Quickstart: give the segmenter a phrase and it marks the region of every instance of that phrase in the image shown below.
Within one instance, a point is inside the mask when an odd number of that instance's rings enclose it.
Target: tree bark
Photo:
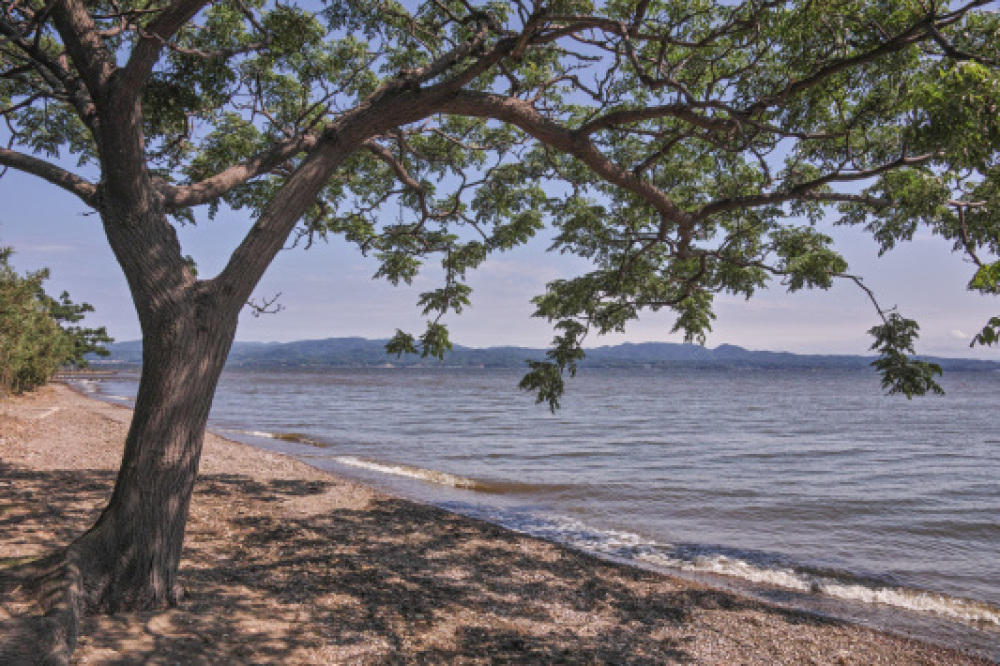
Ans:
[[[122,609],[153,609],[175,604],[181,596],[178,572],[188,510],[197,474],[206,424],[218,380],[235,333],[235,316],[229,321],[215,320],[212,311],[193,304],[190,315],[177,317],[160,330],[144,336],[142,374],[133,417],[113,495],[95,527],[70,546],[81,572],[85,607],[112,612]]]
[[[147,208],[145,196],[140,205],[127,208],[122,203],[107,202],[101,211],[109,241],[126,275],[143,331],[143,367],[132,420],[117,481],[110,502],[95,525],[67,549],[68,560],[79,570],[82,609],[108,610],[162,608],[176,603],[181,595],[178,572],[188,510],[198,470],[205,428],[218,380],[232,344],[242,303],[221,294],[213,281],[197,281],[183,260],[174,230],[159,207]]]

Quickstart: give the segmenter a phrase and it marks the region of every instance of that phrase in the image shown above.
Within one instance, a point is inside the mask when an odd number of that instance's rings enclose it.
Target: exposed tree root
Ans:
[[[35,600],[40,613],[15,617],[0,624],[0,664],[33,664],[56,665],[68,664],[77,642],[81,617],[84,607],[82,576],[72,549],[68,548],[43,559],[15,567],[0,572],[0,592],[6,595],[19,591]]]
[[[17,595],[35,602],[37,613],[19,615],[0,623],[0,662],[3,666],[26,664],[67,665],[76,647],[83,615],[89,612],[113,613],[122,610],[148,610],[176,606],[183,595],[183,587],[176,583],[159,595],[146,586],[115,586],[105,567],[101,567],[102,531],[98,526],[64,549],[39,560],[0,570],[0,594],[7,596]]]

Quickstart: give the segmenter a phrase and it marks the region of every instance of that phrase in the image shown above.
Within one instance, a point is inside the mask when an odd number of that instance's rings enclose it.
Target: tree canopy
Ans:
[[[827,287],[840,278],[863,287],[818,223],[861,225],[887,251],[922,230],[950,239],[974,266],[970,289],[998,292],[1000,233],[997,202],[1000,14],[996,0],[742,0],[364,1],[168,0],[0,0],[0,167],[29,173],[74,194],[95,211],[130,288],[143,333],[143,373],[115,492],[97,523],[63,552],[63,587],[67,618],[54,650],[68,660],[80,608],[158,607],[178,600],[180,551],[209,408],[241,311],[276,254],[285,246],[341,237],[379,260],[377,275],[396,283],[412,281],[426,261],[439,263],[444,280],[419,298],[429,323],[422,335],[399,332],[388,349],[440,356],[450,346],[444,316],[471,303],[467,275],[491,255],[527,242],[548,225],[553,249],[588,259],[586,273],[550,283],[535,307],[558,331],[547,361],[534,362],[522,385],[554,406],[589,334],[622,330],[644,310],[670,310],[688,340],[703,341],[710,328],[717,294],[751,295],[774,282],[790,290]],[[886,389],[912,395],[935,389],[936,367],[910,358],[919,327],[869,294],[883,322],[872,330]],[[206,224],[223,206],[245,212],[246,234],[217,276],[199,275],[177,240],[176,225]],[[989,320],[975,341],[992,345],[1000,333],[1000,317]]]
[[[99,208],[112,193],[110,171],[139,166],[116,162],[101,144],[102,90],[117,86],[141,108],[142,155],[163,207],[179,225],[203,222],[194,210],[206,204],[208,218],[227,205],[254,219],[248,241],[261,233],[295,186],[295,241],[308,245],[336,234],[380,259],[379,277],[409,282],[433,254],[443,267],[444,284],[419,299],[431,322],[421,337],[398,333],[389,350],[441,355],[450,345],[440,316],[470,304],[466,274],[492,254],[526,242],[546,223],[556,230],[553,249],[589,258],[592,271],[550,284],[536,307],[559,331],[549,362],[535,364],[524,385],[555,401],[561,389],[560,373],[580,359],[584,335],[621,330],[644,309],[671,308],[686,339],[702,341],[711,327],[713,296],[723,292],[749,297],[776,279],[789,290],[829,286],[836,277],[858,280],[815,223],[824,219],[864,226],[886,251],[924,227],[951,240],[978,265],[969,288],[997,293],[997,99],[997,3],[820,1],[676,2],[475,2],[444,0],[421,3],[331,1],[300,5],[259,1],[65,2],[65,12],[43,2],[5,0],[0,26],[0,100],[10,148],[0,149],[0,163],[41,176]],[[917,326],[897,314],[880,311],[885,323],[874,331],[887,387],[911,395],[932,388],[934,369],[906,360]],[[70,159],[100,166],[102,181],[93,182],[62,166]],[[976,337],[981,344],[997,340],[996,319]],[[344,149],[333,169],[318,155]],[[240,271],[241,247],[224,273]],[[323,173],[301,183],[310,165]]]

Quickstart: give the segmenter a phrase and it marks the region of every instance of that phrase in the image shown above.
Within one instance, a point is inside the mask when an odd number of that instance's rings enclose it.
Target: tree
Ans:
[[[74,325],[66,326],[63,322],[75,324],[84,318],[85,313],[94,311],[89,303],[76,304],[71,301],[68,292],[63,292],[58,301],[47,295],[41,285],[50,276],[47,268],[21,276],[10,266],[9,259],[13,252],[11,248],[0,248],[0,395],[11,392],[18,393],[31,390],[47,382],[54,372],[64,365],[87,366],[85,355],[91,353],[107,356],[108,352],[101,344],[112,341],[103,327],[94,329]]]
[[[554,249],[588,258],[594,268],[583,276],[551,283],[536,307],[559,331],[549,361],[535,363],[522,384],[555,406],[565,371],[573,372],[585,334],[620,330],[643,309],[672,309],[687,338],[701,341],[710,328],[715,293],[751,294],[778,278],[790,291],[855,278],[815,223],[839,211],[842,222],[865,225],[886,249],[925,225],[983,263],[976,279],[995,286],[997,241],[996,185],[997,16],[988,0],[894,2],[751,0],[739,3],[690,0],[485,2],[433,0],[420,4],[329,0],[311,9],[263,0],[119,0],[3,0],[0,18],[0,104],[8,129],[0,164],[41,178],[74,194],[97,213],[131,290],[143,333],[144,359],[135,412],[113,496],[96,525],[64,551],[71,609],[159,608],[179,599],[178,560],[209,407],[242,310],[268,265],[282,246],[340,236],[380,259],[378,275],[395,282],[412,280],[427,257],[440,257],[443,284],[420,298],[430,322],[421,337],[399,332],[389,350],[439,355],[450,347],[442,316],[470,303],[465,275],[492,254],[528,241],[546,224],[555,229]],[[248,211],[248,232],[218,276],[198,277],[179,246],[174,224],[202,224],[223,206]],[[934,368],[909,358],[916,324],[881,308],[885,323],[875,330],[887,388],[912,395],[934,388]],[[64,166],[72,156],[85,170]]]

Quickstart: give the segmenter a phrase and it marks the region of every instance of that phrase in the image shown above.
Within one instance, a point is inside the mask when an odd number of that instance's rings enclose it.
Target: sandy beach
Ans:
[[[919,642],[771,606],[691,582],[615,564],[492,525],[392,497],[291,459],[209,434],[188,525],[182,571],[187,596],[179,607],[163,613],[128,613],[87,617],[73,661],[80,664],[600,663],[783,664],[981,664],[987,662]],[[86,530],[110,495],[131,411],[82,396],[59,384],[0,403],[0,570],[44,554]],[[19,589],[2,587],[0,622],[37,611]]]

